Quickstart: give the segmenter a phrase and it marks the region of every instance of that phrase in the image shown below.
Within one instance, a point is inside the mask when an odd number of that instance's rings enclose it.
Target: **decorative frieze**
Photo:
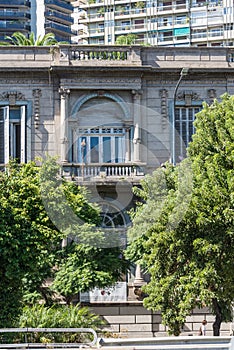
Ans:
[[[161,122],[163,130],[167,125],[168,115],[167,105],[168,91],[169,90],[163,89],[161,89],[159,92],[159,94],[161,98]]]
[[[106,88],[126,90],[129,89],[141,89],[141,79],[137,78],[127,77],[80,77],[76,79],[61,79],[61,86],[70,89],[106,89]]]

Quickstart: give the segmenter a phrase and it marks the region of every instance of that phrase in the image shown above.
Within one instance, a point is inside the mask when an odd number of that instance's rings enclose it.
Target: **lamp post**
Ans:
[[[175,165],[175,115],[176,99],[176,95],[180,84],[183,77],[187,76],[189,71],[189,68],[182,68],[180,74],[179,80],[178,80],[174,90],[173,97],[173,103],[172,120],[172,164]]]
[[[81,143],[81,149],[82,163],[82,180],[84,180],[84,154],[86,143],[84,138]]]

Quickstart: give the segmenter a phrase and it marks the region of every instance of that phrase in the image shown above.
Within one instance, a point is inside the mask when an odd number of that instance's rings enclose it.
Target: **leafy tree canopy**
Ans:
[[[133,45],[135,43],[137,36],[134,34],[128,34],[126,35],[121,35],[117,37],[115,44],[118,45]]]
[[[210,106],[204,103],[204,108],[196,117],[196,133],[189,147],[189,157],[174,168],[167,164],[165,169],[158,169],[154,174],[143,181],[142,190],[137,192],[143,200],[133,217],[133,226],[129,233],[131,238],[137,237],[128,248],[128,256],[139,261],[151,275],[151,280],[144,290],[148,295],[144,300],[144,304],[148,309],[161,310],[163,322],[169,327],[169,332],[178,335],[186,319],[194,307],[208,307],[212,310],[216,317],[213,327],[214,335],[219,335],[221,322],[231,320],[231,313],[234,296],[234,252],[233,209],[234,187],[233,182],[234,142],[234,98],[225,94],[220,102],[216,101]],[[141,228],[143,234],[139,236]],[[141,254],[136,253],[140,250]]]
[[[94,229],[99,222],[99,213],[96,207],[88,203],[86,191],[74,184],[64,181],[59,175],[59,167],[54,158],[48,158],[40,168],[33,162],[19,166],[14,162],[10,163],[6,171],[0,173],[0,191],[1,195],[0,208],[0,275],[1,279],[0,292],[0,327],[12,326],[20,311],[25,291],[34,295],[36,291],[42,293],[46,302],[50,302],[48,295],[42,285],[43,281],[49,277],[55,278],[55,283],[52,289],[57,292],[61,292],[68,302],[75,293],[82,290],[86,290],[95,286],[113,284],[119,277],[127,265],[127,261],[121,256],[121,247],[105,249],[99,245],[105,238],[103,233]],[[61,248],[62,239],[67,239],[68,243],[66,249]],[[79,270],[79,275],[75,274],[75,269]],[[70,219],[74,221],[69,225]],[[106,256],[110,258],[107,263]],[[72,238],[66,238],[72,234]],[[91,269],[95,271],[93,275]]]

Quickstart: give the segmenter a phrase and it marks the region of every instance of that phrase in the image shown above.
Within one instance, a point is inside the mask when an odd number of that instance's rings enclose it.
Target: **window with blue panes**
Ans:
[[[77,159],[78,163],[121,163],[125,162],[126,144],[126,131],[124,127],[101,127],[99,128],[95,128],[79,129],[77,136]],[[72,157],[76,158],[73,151],[74,156]],[[74,158],[72,161],[76,161]]]
[[[191,107],[187,108],[185,107],[177,108],[176,106],[175,111],[175,159],[176,163],[180,161],[187,156],[186,150],[190,141],[192,140],[192,135],[194,134],[195,130],[194,124],[195,116],[201,109],[201,107]]]

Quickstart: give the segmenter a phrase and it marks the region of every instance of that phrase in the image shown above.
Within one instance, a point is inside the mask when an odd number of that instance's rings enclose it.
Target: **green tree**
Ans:
[[[164,168],[160,168],[154,172],[152,176],[148,175],[142,182],[142,187],[135,190],[136,194],[140,197],[142,201],[138,206],[136,211],[133,215],[133,225],[129,232],[129,237],[132,242],[127,249],[127,256],[132,260],[134,260],[142,265],[143,269],[151,275],[150,282],[142,289],[147,296],[143,302],[145,307],[162,313],[162,322],[169,327],[169,334],[179,335],[187,315],[195,305],[196,297],[186,285],[186,276],[189,271],[186,263],[189,258],[191,250],[190,233],[186,232],[186,227],[182,219],[191,200],[191,180],[189,163],[186,161],[178,167],[174,167],[167,163]],[[181,177],[181,174],[185,174],[181,183],[177,180]]]
[[[121,35],[117,37],[115,44],[118,45],[133,45],[135,42],[137,38],[138,37],[134,34],[129,34],[125,35]]]
[[[58,264],[58,271],[56,274],[51,288],[64,297],[67,304],[70,304],[73,296],[79,294],[79,292],[84,292],[97,287],[101,288],[109,286],[113,286],[115,282],[121,279],[124,274],[126,274],[129,264],[127,260],[123,257],[121,249],[119,247],[105,248],[101,248],[86,244],[70,244]]]
[[[97,247],[105,239],[104,234],[93,228],[99,223],[99,212],[94,206],[89,204],[84,190],[73,183],[66,182],[59,175],[60,168],[54,158],[49,158],[43,162],[43,166],[39,167],[33,162],[19,166],[16,162],[10,163],[7,171],[0,173],[0,191],[1,195],[0,208],[0,274],[1,278],[0,291],[0,327],[12,326],[19,314],[25,292],[29,295],[36,297],[36,291],[42,294],[48,303],[46,292],[42,287],[42,282],[50,276],[64,285],[63,278],[67,278],[71,275],[73,286],[69,286],[69,298],[71,293],[76,291],[81,280],[86,280],[85,285],[87,289],[97,285],[107,285],[114,283],[126,266],[125,261],[120,255],[121,248],[110,248],[108,255],[112,265],[104,266],[101,262],[105,255],[105,248],[95,248],[94,241]],[[74,259],[78,268],[78,260],[87,267],[80,267],[79,271],[81,275],[74,277],[70,262]],[[61,248],[61,240],[73,233],[72,244],[68,245],[66,249]],[[90,252],[85,257],[85,262],[80,259],[79,254],[83,254],[82,247]],[[93,268],[96,263],[98,271],[93,277],[89,268]],[[62,273],[67,265],[66,276]],[[66,227],[68,222],[71,222],[70,228]]]
[[[12,46],[10,45],[17,46],[50,46],[57,45],[60,43],[55,39],[55,35],[52,33],[48,33],[43,36],[39,36],[37,39],[32,31],[28,37],[24,34],[20,32],[16,32],[11,35],[13,36],[7,36],[5,37],[5,41],[0,42],[0,45],[7,46]],[[66,43],[64,42],[59,42],[62,43]]]
[[[189,155],[193,165],[194,179],[195,183],[194,192],[197,227],[201,236],[194,242],[194,246],[197,251],[197,259],[200,263],[199,268],[200,275],[206,273],[206,284],[204,287],[206,294],[206,300],[203,302],[212,309],[216,317],[213,327],[214,335],[219,335],[221,322],[231,320],[231,313],[234,297],[234,213],[233,215],[234,203],[234,122],[233,116],[234,106],[234,97],[226,94],[221,97],[221,101],[215,100],[211,106],[204,104],[203,109],[198,115],[195,123],[196,129],[196,133],[189,148]]]
[[[0,291],[0,327],[12,326],[20,311],[22,297],[24,292],[24,285],[23,280],[28,275],[33,277],[40,275],[40,281],[41,283],[51,267],[53,254],[57,250],[60,245],[61,239],[61,235],[49,220],[45,211],[40,197],[39,178],[39,171],[34,163],[26,164],[21,167],[14,163],[11,163],[6,172],[1,172],[0,177],[0,194],[1,192],[0,211],[1,218],[0,223],[0,274],[1,278]]]
[[[142,189],[137,191],[143,202],[139,206],[133,217],[133,226],[129,232],[132,242],[128,249],[128,257],[138,260],[151,276],[151,280],[143,290],[148,295],[144,300],[144,305],[149,309],[161,311],[163,323],[169,327],[169,332],[178,336],[187,317],[194,307],[208,307],[216,317],[213,326],[213,335],[219,335],[221,322],[230,321],[232,317],[232,309],[234,297],[234,252],[233,209],[234,187],[233,181],[234,129],[233,113],[234,109],[234,98],[225,94],[220,102],[216,101],[210,106],[204,103],[204,108],[196,117],[196,133],[189,147],[189,159],[185,160],[175,167],[168,165],[163,169],[159,169],[150,177],[143,181]],[[193,185],[191,190],[191,180]]]

